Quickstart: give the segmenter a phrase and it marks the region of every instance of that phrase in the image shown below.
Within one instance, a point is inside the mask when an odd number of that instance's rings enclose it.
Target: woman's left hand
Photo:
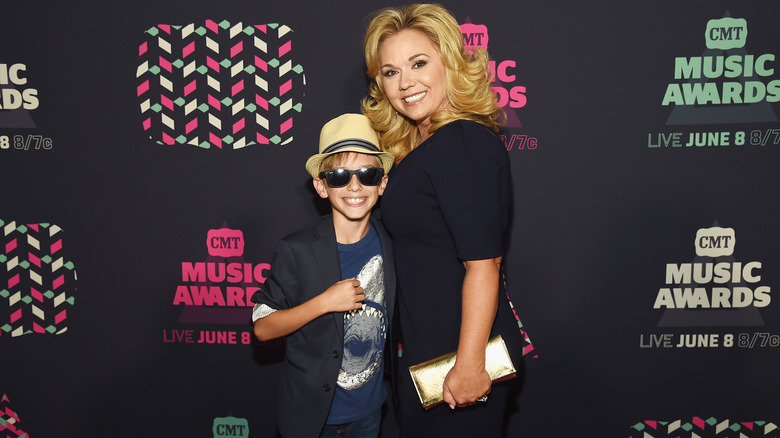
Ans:
[[[479,398],[485,397],[490,393],[492,384],[489,374],[484,370],[484,364],[470,366],[466,364],[462,364],[457,361],[454,366],[445,378],[443,386],[443,400],[453,409],[456,407],[463,407],[475,404]]]

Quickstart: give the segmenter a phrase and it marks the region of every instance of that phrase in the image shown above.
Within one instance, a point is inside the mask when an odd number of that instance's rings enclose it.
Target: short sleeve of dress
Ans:
[[[431,147],[437,147],[436,156],[438,163],[430,163],[427,171],[434,187],[441,211],[455,245],[458,257],[462,260],[478,260],[502,256],[504,252],[504,236],[508,218],[511,199],[511,170],[508,154],[502,141],[487,128],[475,122],[457,121],[442,127],[432,138]]]

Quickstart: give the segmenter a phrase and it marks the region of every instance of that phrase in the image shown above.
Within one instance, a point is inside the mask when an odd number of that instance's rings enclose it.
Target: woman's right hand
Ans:
[[[443,400],[453,409],[456,407],[463,407],[475,404],[478,399],[485,396],[490,393],[492,385],[492,380],[484,367],[484,363],[480,366],[470,366],[462,364],[459,366],[457,361],[445,378],[443,386]]]

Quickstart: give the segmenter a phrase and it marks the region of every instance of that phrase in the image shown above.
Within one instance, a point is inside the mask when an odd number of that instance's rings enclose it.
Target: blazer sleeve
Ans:
[[[270,273],[260,290],[254,293],[251,299],[255,304],[252,314],[253,322],[278,310],[291,308],[298,304],[298,296],[299,282],[295,272],[296,265],[294,252],[286,240],[282,240],[278,245],[272,260]]]

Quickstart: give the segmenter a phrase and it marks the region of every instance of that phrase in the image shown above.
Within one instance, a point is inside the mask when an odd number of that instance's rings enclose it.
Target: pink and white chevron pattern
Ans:
[[[0,398],[0,437],[7,438],[29,438],[29,436],[21,427],[19,415],[10,407],[10,402],[6,394],[3,394],[2,398]]]
[[[14,222],[7,223],[0,219],[0,336],[9,336],[15,337],[31,333],[48,334],[61,334],[67,331],[67,311],[75,304],[76,274],[73,263],[65,259],[61,227],[46,223],[18,225]]]
[[[137,69],[137,95],[142,116],[142,127],[151,139],[162,145],[186,144],[203,148],[237,149],[253,145],[286,144],[293,140],[294,118],[301,113],[305,82],[302,65],[293,58],[293,30],[282,24],[245,25],[207,20],[202,24],[189,24],[182,26],[162,24],[146,30],[146,40],[139,45],[140,64]]]

